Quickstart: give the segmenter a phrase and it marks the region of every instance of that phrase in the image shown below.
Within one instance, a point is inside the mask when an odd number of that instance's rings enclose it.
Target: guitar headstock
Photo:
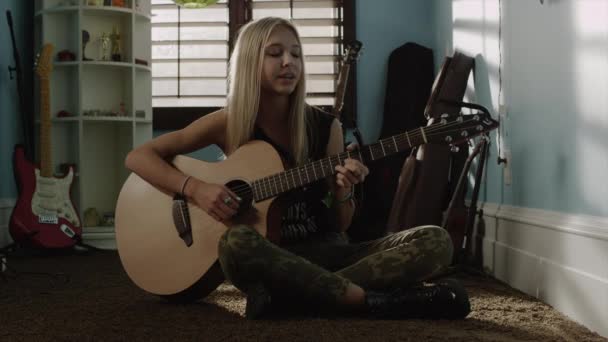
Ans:
[[[450,116],[446,114],[442,115],[438,122],[436,122],[424,128],[424,132],[426,137],[427,142],[441,144],[445,144],[456,145],[466,141],[471,138],[484,133],[488,132],[497,128],[499,124],[496,120],[492,119],[490,115],[486,113],[479,113],[467,115],[454,115]]]
[[[52,44],[48,43],[43,46],[41,51],[39,53],[36,58],[35,65],[35,71],[39,78],[44,79],[49,77],[52,70],[52,56],[54,48]]]
[[[343,57],[343,63],[349,64],[357,60],[361,52],[362,47],[362,43],[360,41],[356,40],[346,44],[345,47]]]

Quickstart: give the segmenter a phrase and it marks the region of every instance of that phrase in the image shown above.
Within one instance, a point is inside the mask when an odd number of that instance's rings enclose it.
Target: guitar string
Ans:
[[[480,122],[480,119],[474,119],[466,120],[466,119],[461,122],[456,121],[446,124],[437,123],[426,127],[429,128],[423,131],[424,127],[417,129],[418,133],[412,133],[406,132],[384,139],[372,145],[363,146],[373,151],[372,146],[387,140],[391,140],[394,136],[398,146],[407,141],[409,146],[409,140],[415,139],[426,136],[431,137],[440,133],[444,134],[462,131],[462,129],[454,130],[445,130],[451,126],[457,126],[472,122]],[[327,159],[331,164],[331,160],[337,158],[340,160],[340,156],[344,154],[351,158],[349,154],[356,151],[346,151],[339,154],[325,158],[317,160],[300,167],[296,167],[282,172],[287,178],[291,175],[292,179],[296,179],[293,175],[296,171],[301,172],[303,170],[306,174],[306,179],[309,180],[307,168],[309,166],[314,169],[320,165],[323,171],[323,160]],[[274,188],[277,189],[277,182],[273,181],[269,178],[276,177],[282,173],[279,173],[268,176],[266,176],[251,182],[252,184],[257,182],[260,187],[266,189],[268,194],[272,193],[272,187],[274,182]],[[238,186],[231,190],[239,195],[248,195],[252,193],[252,187],[250,184]],[[483,133],[488,130],[480,130],[464,138],[468,139]],[[283,183],[279,178],[279,187],[283,189]],[[289,180],[287,180],[287,189],[289,186]],[[387,153],[382,153],[384,158]],[[417,144],[409,147],[417,146],[421,144]]]
[[[442,131],[443,134],[448,133],[462,131],[462,129],[456,130],[446,130],[444,129],[450,126],[459,125],[473,121],[478,122],[481,120],[475,119],[461,121],[459,122],[455,121],[446,125],[447,124],[436,124],[426,127],[430,128],[420,133],[412,133],[411,135],[404,133],[398,134],[396,140],[400,146],[402,143],[406,142],[407,138],[416,139],[422,136],[435,136],[438,130]],[[258,182],[259,187],[264,188],[266,193],[271,194],[272,192],[272,187],[277,188],[277,183],[282,190],[284,182],[283,183],[279,177],[278,181],[270,179],[282,173],[272,175],[267,176],[254,181],[251,183]],[[309,165],[313,169],[320,165],[323,171],[323,159],[328,159],[331,164],[331,159],[338,158],[339,161],[341,155],[348,153],[346,152],[339,153],[341,154],[321,159],[307,164],[302,167],[297,167],[283,172],[287,178],[291,172],[293,177],[293,173],[297,170],[304,170],[308,176],[307,167]],[[230,190],[242,194],[248,194],[252,193],[251,189],[252,187],[248,185],[242,185]],[[466,138],[471,138],[484,132],[485,130],[477,131]],[[371,152],[372,150],[371,145],[367,145]],[[287,181],[287,187],[289,187],[289,182]],[[381,141],[389,139],[393,137],[381,140]]]

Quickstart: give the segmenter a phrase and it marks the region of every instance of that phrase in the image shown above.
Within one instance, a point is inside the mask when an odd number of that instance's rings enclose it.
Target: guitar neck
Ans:
[[[40,159],[40,172],[43,177],[53,177],[53,171],[51,153],[51,130],[50,99],[50,82],[48,78],[42,78],[41,76],[40,81]]]
[[[310,184],[327,177],[336,174],[335,166],[339,165],[343,165],[345,159],[350,158],[358,160],[365,164],[398,153],[427,142],[425,128],[421,127],[407,132],[383,139],[373,144],[364,146],[357,150],[343,152],[339,154],[328,157],[276,174],[256,180],[252,184],[255,202],[270,198],[303,186]]]
[[[343,63],[339,73],[337,85],[336,90],[336,95],[332,114],[339,119],[343,108],[344,102],[345,93],[349,75],[350,67],[350,63]]]

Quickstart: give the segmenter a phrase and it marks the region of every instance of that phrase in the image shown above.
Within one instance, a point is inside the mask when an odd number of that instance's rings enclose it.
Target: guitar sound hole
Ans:
[[[242,200],[240,204],[239,209],[236,215],[237,216],[247,211],[252,207],[253,203],[253,192],[251,186],[246,182],[242,180],[232,180],[226,184],[227,187],[241,198]]]

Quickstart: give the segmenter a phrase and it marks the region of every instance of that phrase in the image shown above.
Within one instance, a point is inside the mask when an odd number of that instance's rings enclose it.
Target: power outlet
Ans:
[[[503,151],[504,158],[506,161],[504,164],[503,177],[503,181],[505,185],[511,185],[512,183],[512,172],[511,168],[512,162],[512,155],[510,150],[507,149]]]

